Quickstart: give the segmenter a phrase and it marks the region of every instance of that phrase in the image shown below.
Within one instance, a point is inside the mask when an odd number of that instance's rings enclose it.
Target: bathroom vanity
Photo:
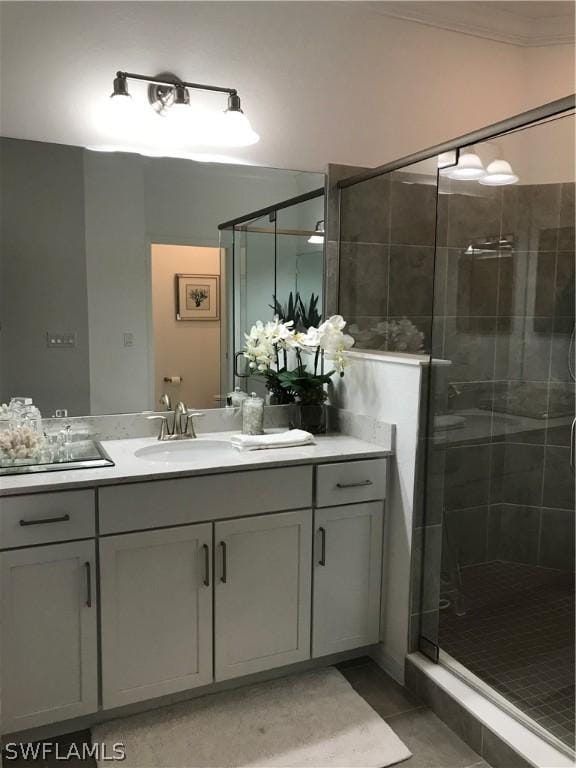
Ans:
[[[111,441],[103,444],[115,467],[5,478],[0,481],[0,562],[2,582],[1,698],[4,733],[13,733],[98,713],[180,692],[373,644],[379,640],[383,526],[387,454],[386,449],[343,435],[320,437],[313,446],[241,453],[207,439],[194,440],[194,456],[159,456],[152,438]]]

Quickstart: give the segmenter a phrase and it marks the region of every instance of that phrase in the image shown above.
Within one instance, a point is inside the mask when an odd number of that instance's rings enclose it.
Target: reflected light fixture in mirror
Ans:
[[[316,224],[314,234],[308,238],[307,242],[311,244],[324,244],[324,220],[319,220]]]
[[[182,81],[172,73],[164,73],[156,77],[124,72],[118,72],[114,80],[113,91],[110,98],[116,121],[125,123],[119,129],[127,130],[134,121],[133,111],[135,104],[128,90],[127,79],[143,81],[148,83],[148,100],[152,110],[160,117],[169,118],[163,125],[158,121],[154,126],[154,142],[177,144],[228,147],[241,147],[251,145],[259,141],[259,135],[254,131],[242,109],[239,95],[235,89],[193,83]],[[228,108],[218,115],[198,107],[191,108],[190,89],[228,94]]]

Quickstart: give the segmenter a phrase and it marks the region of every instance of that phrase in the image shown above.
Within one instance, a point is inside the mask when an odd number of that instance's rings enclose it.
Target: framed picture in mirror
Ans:
[[[219,320],[219,275],[202,275],[176,274],[176,319],[180,321],[201,320]]]

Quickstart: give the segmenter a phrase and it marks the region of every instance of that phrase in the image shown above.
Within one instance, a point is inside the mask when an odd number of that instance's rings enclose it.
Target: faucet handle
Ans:
[[[186,428],[185,433],[188,437],[195,438],[197,437],[194,427],[193,418],[200,418],[205,416],[205,413],[187,409],[186,412],[187,419],[186,420]]]
[[[167,439],[169,433],[168,426],[168,421],[166,416],[158,415],[153,415],[147,416],[147,420],[161,420],[160,430],[158,436],[158,440],[162,441]]]

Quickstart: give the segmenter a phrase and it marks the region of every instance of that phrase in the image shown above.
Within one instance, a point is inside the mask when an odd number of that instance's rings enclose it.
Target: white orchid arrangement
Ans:
[[[323,403],[327,396],[323,386],[331,380],[332,375],[337,372],[342,376],[347,362],[346,353],[354,344],[354,339],[343,331],[347,325],[342,316],[335,314],[317,327],[311,327],[305,332],[295,331],[293,321],[282,322],[278,316],[264,324],[259,320],[245,336],[247,345],[243,355],[249,360],[249,367],[252,372],[265,378],[267,387],[280,403],[296,401],[307,404]],[[319,373],[318,369],[322,357],[332,362],[335,368],[328,373]],[[297,364],[295,370],[288,370],[289,352],[294,353]],[[314,355],[314,362],[311,370],[305,365],[303,355]]]

